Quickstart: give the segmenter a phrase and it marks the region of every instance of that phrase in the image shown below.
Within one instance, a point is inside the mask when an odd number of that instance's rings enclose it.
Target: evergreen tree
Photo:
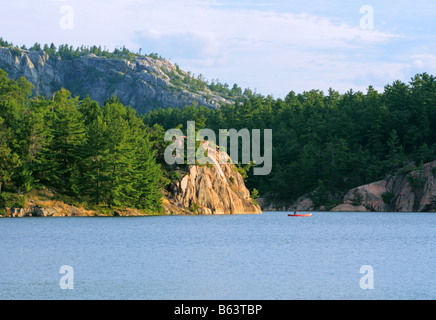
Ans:
[[[40,170],[44,168],[48,170],[43,181],[52,187],[57,189],[70,195],[77,195],[78,189],[76,178],[77,170],[77,166],[81,159],[78,153],[79,148],[85,139],[85,129],[82,117],[77,108],[78,102],[78,98],[72,98],[70,92],[63,88],[54,95],[53,113],[51,111],[49,123],[51,134],[51,139],[50,144],[44,153],[40,163]]]
[[[20,165],[20,161],[18,155],[12,152],[8,146],[7,139],[7,133],[4,126],[4,121],[0,116],[0,194],[2,191],[3,185],[11,180],[15,169]]]

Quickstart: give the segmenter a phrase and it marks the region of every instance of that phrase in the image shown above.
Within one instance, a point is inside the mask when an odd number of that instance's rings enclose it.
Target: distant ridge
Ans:
[[[208,85],[200,76],[196,78],[189,73],[182,70],[176,65],[155,55],[144,56],[130,53],[126,56],[116,57],[112,54],[108,57],[92,53],[82,54],[72,58],[67,58],[56,52],[53,54],[48,50],[37,51],[21,49],[17,47],[0,47],[0,68],[6,71],[13,80],[23,76],[34,86],[34,94],[49,98],[62,87],[83,98],[89,95],[91,99],[103,104],[109,96],[117,96],[122,104],[131,106],[141,113],[157,108],[181,108],[188,105],[201,105],[211,108],[218,108],[222,105],[232,103],[237,99],[242,97],[242,90],[235,85],[231,91],[227,85],[218,84],[219,88],[227,89],[222,92],[218,90],[211,90],[215,84]]]

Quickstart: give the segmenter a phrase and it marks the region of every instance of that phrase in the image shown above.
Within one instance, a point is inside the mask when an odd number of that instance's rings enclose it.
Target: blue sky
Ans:
[[[307,1],[279,0],[266,1],[260,0],[158,0],[17,0],[2,3],[2,18],[0,22],[0,36],[17,44],[30,46],[35,42],[75,45],[100,45],[111,50],[115,47],[124,45],[133,51],[138,51],[141,47],[143,53],[155,52],[197,75],[201,73],[207,80],[217,79],[230,85],[234,83],[262,94],[282,98],[291,90],[299,92],[315,89],[326,90],[330,87],[343,92],[351,89],[365,91],[370,84],[382,91],[385,85],[397,80],[408,82],[416,73],[427,72],[436,75],[436,0],[394,1],[335,1],[311,0]],[[372,8],[373,28],[367,28],[360,22],[368,17],[368,11],[360,11],[363,6]],[[62,26],[67,20],[68,28]]]

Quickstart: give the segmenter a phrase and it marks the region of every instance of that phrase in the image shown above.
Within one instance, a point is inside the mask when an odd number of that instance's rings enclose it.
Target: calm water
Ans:
[[[286,213],[266,212],[262,215],[226,216],[184,216],[133,218],[42,218],[0,219],[0,299],[232,299],[274,299],[279,300],[302,299],[436,299],[436,214],[426,213],[316,213],[310,218],[289,218]],[[364,265],[371,265],[374,271],[374,290],[362,290],[360,286],[360,268]],[[74,268],[74,290],[60,289],[60,268],[63,264]]]

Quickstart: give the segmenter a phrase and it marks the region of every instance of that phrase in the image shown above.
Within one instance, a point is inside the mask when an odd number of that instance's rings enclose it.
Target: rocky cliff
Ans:
[[[240,173],[235,170],[235,166],[229,163],[230,157],[224,152],[217,151],[217,147],[212,147],[207,141],[202,147],[204,152],[208,155],[209,164],[203,165],[193,165],[185,172],[180,181],[176,181],[172,184],[170,192],[164,205],[166,212],[173,214],[196,214],[207,215],[238,214],[258,214],[262,213],[261,208],[250,197],[250,192],[246,187],[243,179]],[[220,157],[225,160],[219,162]]]
[[[343,203],[332,210],[334,211],[390,211],[395,212],[399,211],[408,212],[436,211],[436,161],[424,165],[420,168],[410,169],[405,168],[395,175],[389,176],[382,180],[352,189],[345,195]]]
[[[44,52],[34,52],[0,47],[0,68],[6,71],[14,81],[23,75],[34,87],[34,93],[49,98],[58,90],[63,87],[83,98],[87,95],[101,104],[113,95],[117,96],[124,105],[129,105],[143,113],[157,107],[167,108],[172,107],[176,108],[185,106],[196,102],[207,107],[216,108],[229,101],[206,88],[202,91],[194,91],[182,83],[175,83],[172,76],[176,75],[182,79],[189,75],[166,59],[156,59],[146,56],[138,56],[132,61],[101,57],[91,54],[70,60],[63,60],[58,57],[53,57]]]

